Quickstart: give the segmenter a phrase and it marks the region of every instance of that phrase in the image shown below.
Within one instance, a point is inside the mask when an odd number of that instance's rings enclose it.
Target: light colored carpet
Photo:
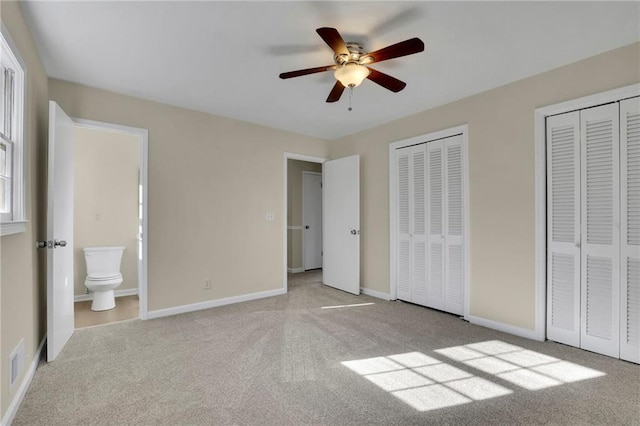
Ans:
[[[513,425],[518,424],[640,424],[640,366],[558,344],[535,342],[466,323],[455,316],[400,302],[386,302],[366,296],[355,296],[322,286],[319,272],[291,275],[287,295],[149,321],[131,321],[78,330],[55,362],[41,364],[13,424],[20,425],[161,424],[176,425],[235,424],[239,425],[368,424],[483,424]],[[371,305],[322,309],[329,306],[372,303]]]

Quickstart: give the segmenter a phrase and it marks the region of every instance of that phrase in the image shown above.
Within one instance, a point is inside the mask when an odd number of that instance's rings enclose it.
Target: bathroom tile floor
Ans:
[[[91,301],[74,302],[74,310],[75,328],[81,328],[103,324],[138,318],[139,314],[139,300],[136,294],[131,296],[125,296],[116,298],[116,307],[112,310],[97,312],[91,311]]]

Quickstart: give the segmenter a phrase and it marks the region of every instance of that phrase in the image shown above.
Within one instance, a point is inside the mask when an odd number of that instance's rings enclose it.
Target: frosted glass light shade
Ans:
[[[349,63],[344,66],[337,69],[334,73],[335,78],[345,87],[355,87],[361,84],[364,79],[368,76],[370,72],[369,69],[364,66],[353,63]]]

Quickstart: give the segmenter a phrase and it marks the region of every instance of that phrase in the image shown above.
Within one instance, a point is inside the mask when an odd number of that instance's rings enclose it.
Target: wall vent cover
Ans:
[[[9,384],[10,388],[15,384],[21,373],[23,369],[24,365],[25,354],[24,345],[24,339],[22,339],[11,354],[9,360]]]

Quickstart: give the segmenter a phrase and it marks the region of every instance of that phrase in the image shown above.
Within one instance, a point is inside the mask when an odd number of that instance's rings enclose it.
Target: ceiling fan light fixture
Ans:
[[[337,69],[334,73],[335,78],[345,87],[356,87],[361,84],[364,79],[368,76],[370,72],[368,68],[364,66],[354,63],[347,63],[347,64]]]

